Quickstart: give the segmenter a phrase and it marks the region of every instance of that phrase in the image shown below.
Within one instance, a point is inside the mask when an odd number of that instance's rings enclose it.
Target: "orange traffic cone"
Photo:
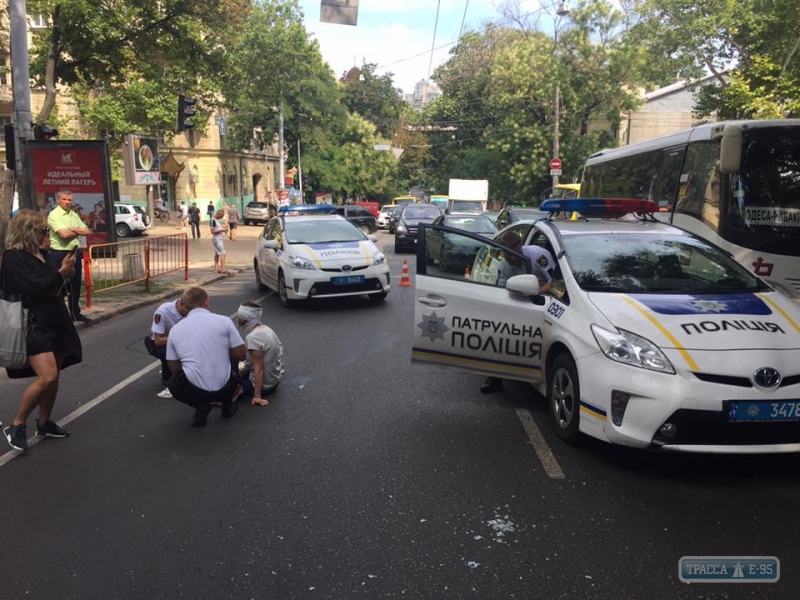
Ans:
[[[471,277],[471,271],[470,267],[466,267],[465,270],[464,275],[464,279],[469,280]]]
[[[409,277],[408,264],[406,259],[403,260],[401,280],[400,281],[399,286],[403,287],[412,286],[411,282]]]

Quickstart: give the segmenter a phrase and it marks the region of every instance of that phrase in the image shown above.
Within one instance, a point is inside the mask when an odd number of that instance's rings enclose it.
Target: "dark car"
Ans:
[[[336,213],[344,217],[357,226],[363,233],[368,234],[376,232],[378,228],[376,219],[370,210],[364,207],[355,205],[336,206]]]
[[[438,230],[430,230],[427,235],[426,244],[428,261],[438,263],[440,269],[445,272],[450,271],[461,272],[467,267],[471,267],[478,251],[481,246],[472,239],[453,232]],[[440,225],[479,234],[485,237],[491,238],[498,232],[498,228],[491,219],[483,215],[463,214],[448,214],[438,217],[432,224]]]
[[[406,251],[413,251],[417,242],[418,231],[420,223],[431,223],[442,214],[440,209],[436,206],[432,204],[416,203],[403,206],[398,217],[395,229],[395,253]]]
[[[538,208],[530,207],[523,207],[507,206],[501,210],[495,220],[498,229],[502,229],[507,226],[521,220],[527,220],[531,219],[535,220],[547,217],[549,213],[541,212]]]
[[[402,205],[399,205],[392,208],[389,214],[388,225],[388,234],[394,234],[399,216],[402,209]]]
[[[261,223],[266,223],[271,217],[268,202],[251,201],[245,208],[243,218],[244,225],[256,224]]]

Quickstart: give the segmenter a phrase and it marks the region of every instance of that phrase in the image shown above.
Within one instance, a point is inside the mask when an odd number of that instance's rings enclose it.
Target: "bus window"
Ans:
[[[720,187],[719,164],[719,144],[713,141],[692,143],[687,150],[685,165],[681,174],[676,208],[676,212],[689,214],[700,219],[716,230],[719,223],[719,207]]]
[[[679,185],[680,174],[684,156],[685,149],[674,149],[663,152],[662,162],[661,167],[655,179],[650,198],[658,204],[660,212],[671,212],[674,206]]]

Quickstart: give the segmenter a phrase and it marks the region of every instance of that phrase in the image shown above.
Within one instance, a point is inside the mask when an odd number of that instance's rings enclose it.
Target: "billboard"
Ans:
[[[321,0],[320,22],[348,25],[357,25],[358,9],[358,0]]]
[[[89,245],[114,241],[114,212],[112,199],[110,165],[107,144],[103,141],[76,141],[24,141],[29,184],[35,208],[47,215],[56,205],[56,194],[63,189],[73,193],[73,209],[87,225],[92,232],[85,242]]]
[[[161,170],[158,149],[158,142],[156,138],[130,134],[125,136],[125,143],[123,149],[123,161],[126,185],[158,185],[161,181]]]

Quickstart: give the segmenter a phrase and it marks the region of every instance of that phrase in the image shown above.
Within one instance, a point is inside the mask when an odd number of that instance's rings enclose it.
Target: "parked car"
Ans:
[[[257,286],[262,289],[276,290],[283,306],[289,307],[299,301],[317,298],[364,295],[374,302],[382,301],[390,290],[391,276],[385,255],[375,246],[376,237],[366,235],[348,220],[338,215],[303,211],[290,216],[280,215],[272,219],[264,228],[257,242],[254,258],[254,267]]]
[[[383,229],[388,228],[392,211],[396,205],[385,205],[380,208],[379,213],[377,217],[377,225],[379,229]]]
[[[413,251],[416,245],[419,226],[422,223],[431,223],[442,214],[441,210],[436,206],[432,204],[427,204],[420,203],[416,204],[407,204],[403,206],[399,214],[395,230],[395,253],[399,253],[405,251]]]
[[[389,215],[388,232],[390,234],[395,234],[396,226],[399,216],[402,209],[402,205],[396,205],[392,210]]]
[[[262,223],[266,223],[270,218],[269,203],[257,201],[251,201],[245,208],[243,218],[243,223],[246,225]]]
[[[522,207],[508,206],[502,209],[495,220],[496,225],[500,229],[522,220],[539,219],[547,217],[547,213],[541,211],[537,208],[531,207]]]
[[[428,231],[426,242],[428,263],[436,263],[443,272],[462,272],[468,267],[472,267],[476,255],[481,245],[477,243],[471,238],[461,235],[454,231],[434,229]],[[433,224],[478,234],[485,237],[491,238],[498,232],[498,228],[489,218],[482,215],[462,214],[446,214],[434,219]]]
[[[142,235],[148,228],[140,211],[144,211],[141,207],[131,204],[114,204],[115,220],[115,229],[117,238],[124,238],[137,235]]]
[[[335,206],[335,213],[344,217],[360,229],[366,234],[374,233],[378,229],[376,217],[367,208],[356,205]]]
[[[142,206],[136,205],[131,205],[134,209],[141,217],[146,227],[149,228],[151,224],[151,220],[150,216]]]

